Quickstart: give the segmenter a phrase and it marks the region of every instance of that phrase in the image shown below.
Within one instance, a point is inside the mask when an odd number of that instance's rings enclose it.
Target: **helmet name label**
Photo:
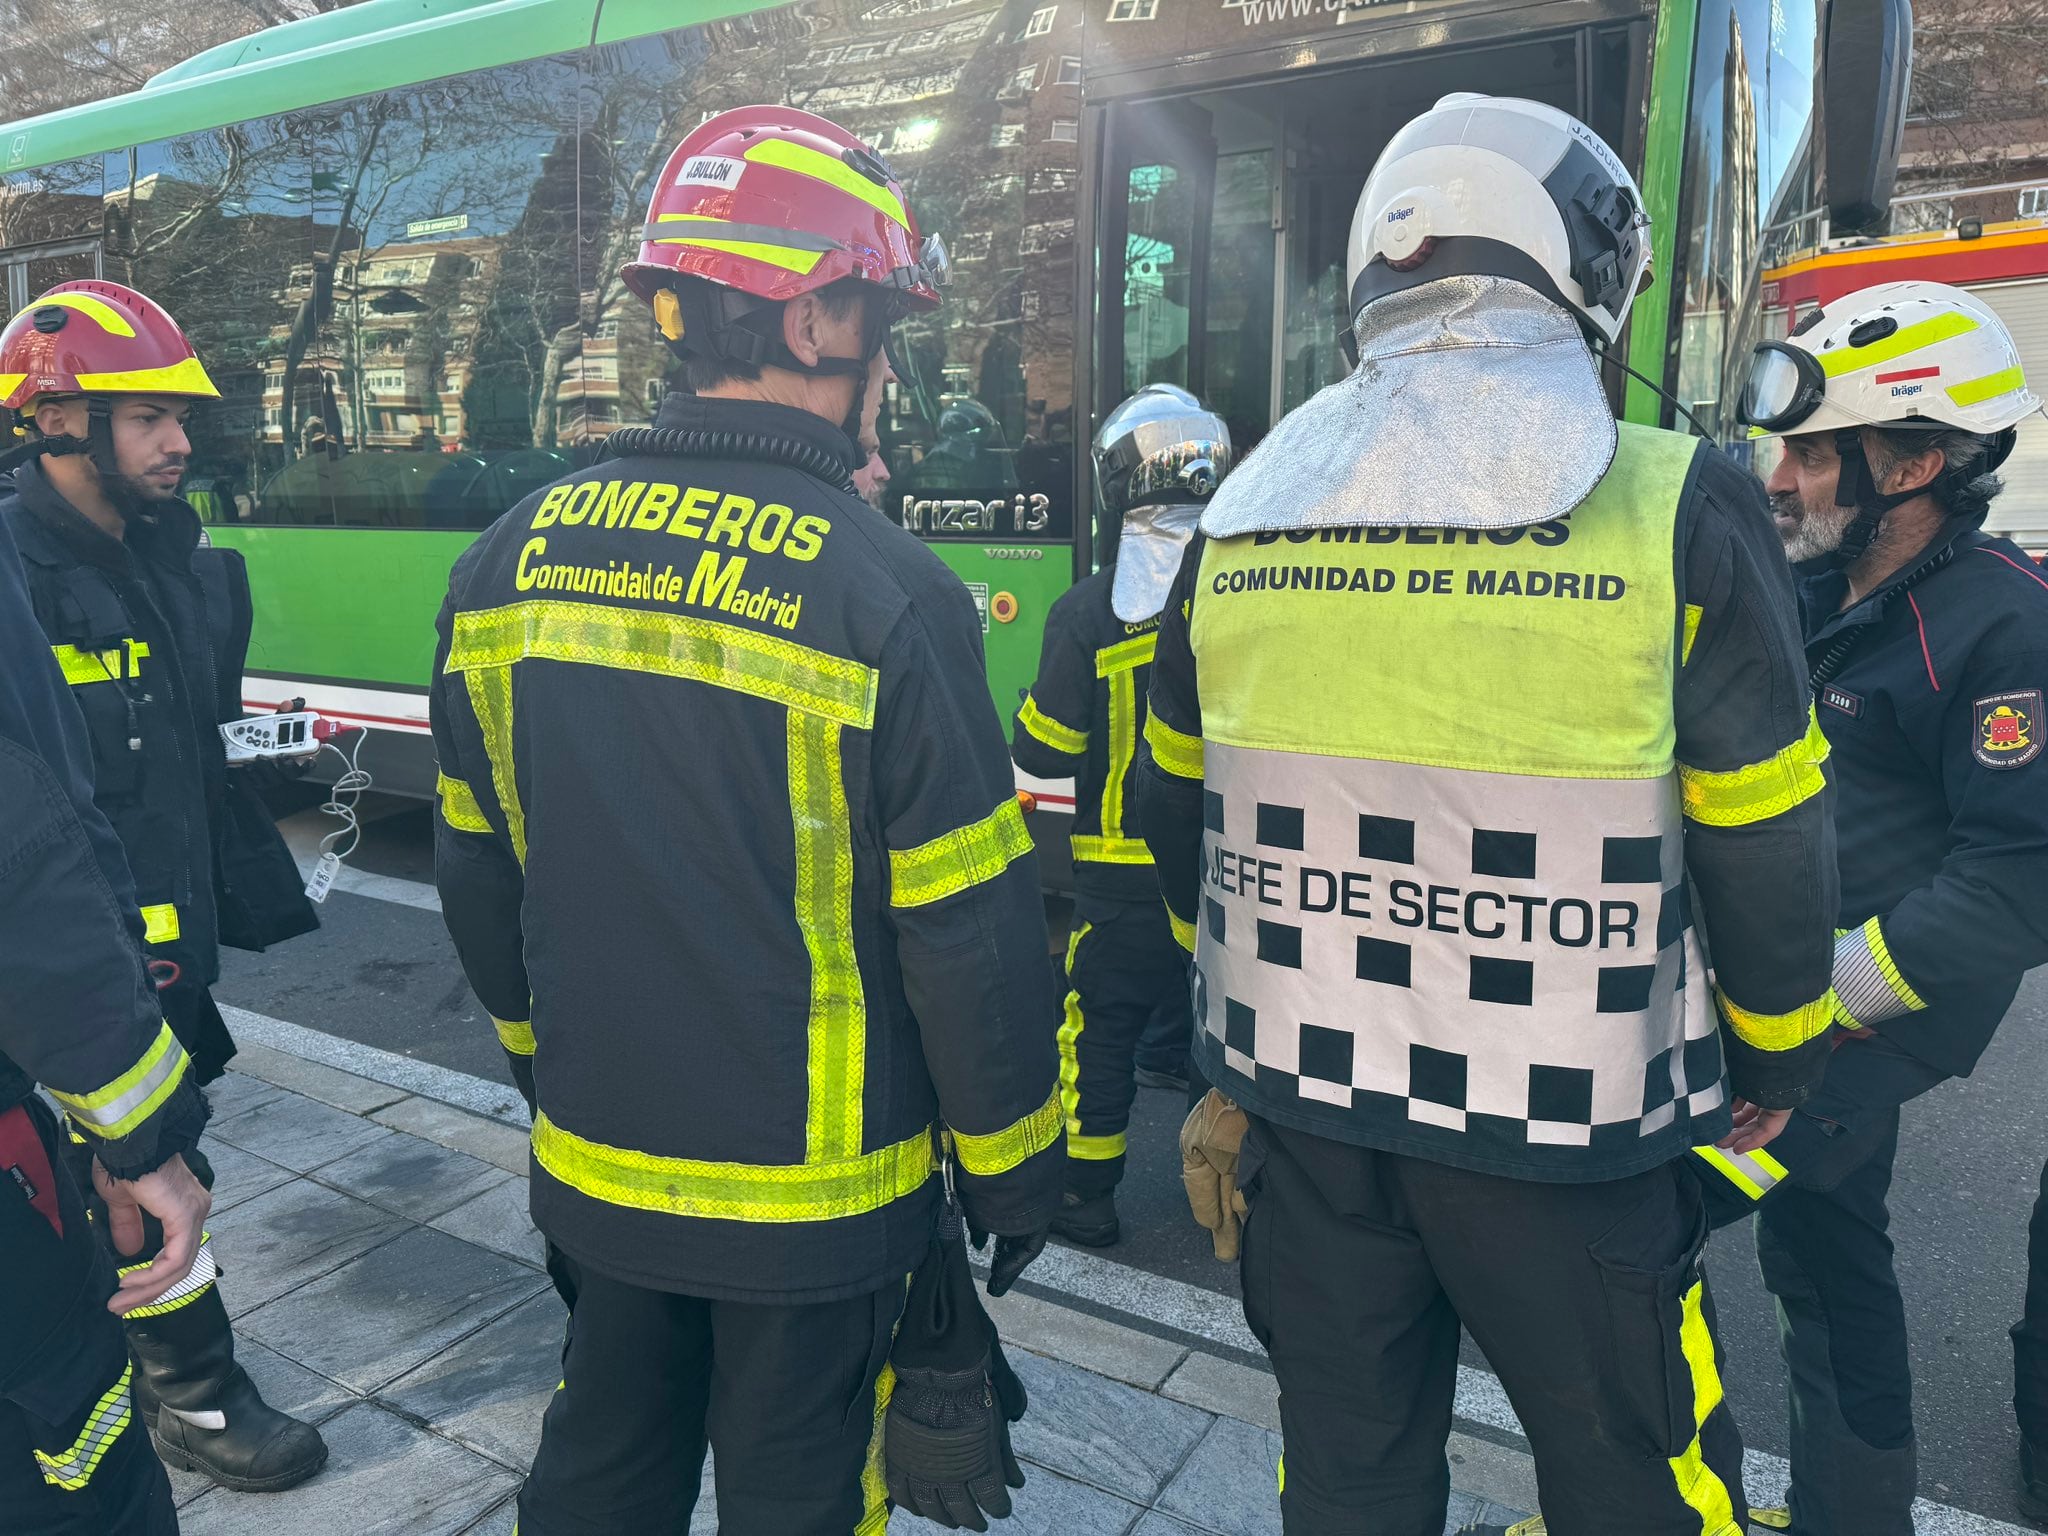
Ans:
[[[703,185],[729,188],[736,185],[746,165],[745,161],[734,157],[710,155],[699,155],[687,160],[673,183],[677,186]]]

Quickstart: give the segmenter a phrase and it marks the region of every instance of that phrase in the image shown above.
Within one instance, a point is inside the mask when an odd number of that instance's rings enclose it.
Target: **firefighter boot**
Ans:
[[[1104,1247],[1115,1244],[1120,1239],[1120,1226],[1113,1190],[1089,1196],[1068,1189],[1063,1195],[1059,1211],[1053,1219],[1051,1230],[1056,1235],[1083,1246]]]
[[[209,1287],[189,1303],[159,1316],[127,1320],[126,1334],[135,1369],[132,1380],[135,1407],[166,1466],[199,1472],[224,1488],[244,1492],[275,1492],[293,1487],[320,1471],[327,1459],[327,1449],[317,1429],[269,1407],[234,1357],[234,1337],[217,1288]]]
[[[2023,1436],[2020,1447],[2020,1472],[2019,1507],[2029,1520],[2038,1525],[2048,1525],[2048,1450]]]

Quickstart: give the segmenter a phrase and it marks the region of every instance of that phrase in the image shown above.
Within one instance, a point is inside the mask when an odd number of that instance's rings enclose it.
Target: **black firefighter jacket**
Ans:
[[[1944,1073],[1968,1075],[2010,1005],[2026,970],[2048,961],[2048,704],[2048,575],[2009,540],[1985,535],[1976,519],[1953,519],[1922,559],[1843,612],[1844,578],[1838,573],[1808,580],[1802,590],[1819,721],[1830,743],[1839,783],[1840,928],[1834,968],[1838,1013],[1844,1022],[1867,1025]]]
[[[290,856],[258,803],[245,768],[231,786],[218,725],[241,718],[240,686],[251,621],[247,582],[239,551],[202,548],[198,516],[182,501],[168,501],[130,520],[125,540],[106,535],[66,501],[33,462],[19,469],[0,500],[0,514],[18,545],[34,612],[86,723],[96,804],[114,828],[132,872],[150,959],[174,962],[177,979],[163,992],[164,1011],[183,1039],[200,1082],[217,1077],[235,1048],[213,1008],[201,1005],[201,992],[218,979],[224,913],[230,914],[227,941],[251,948],[318,925],[290,873],[274,877]],[[251,873],[262,879],[263,914],[251,916]]]
[[[541,1231],[576,1258],[623,1282],[694,1295],[779,1302],[826,1300],[900,1283],[925,1251],[934,1213],[940,1125],[950,1130],[963,1202],[985,1229],[1024,1234],[1051,1219],[1063,1164],[1054,1023],[1036,867],[984,675],[973,600],[935,557],[852,495],[774,459],[763,439],[846,458],[844,436],[813,416],[773,405],[671,397],[656,425],[731,434],[719,457],[624,456],[536,493],[506,515],[456,564],[443,614],[430,709],[442,773],[436,872],[450,934],[534,1104],[532,1212]]]
[[[208,1112],[192,1082],[187,1054],[164,1022],[140,955],[141,923],[132,883],[114,833],[93,803],[90,753],[83,726],[34,616],[6,523],[0,519],[0,1114],[24,1101],[38,1082],[48,1088],[92,1141],[98,1158],[116,1177],[135,1178],[195,1145]],[[9,1376],[8,1351],[0,1348],[0,1380]]]

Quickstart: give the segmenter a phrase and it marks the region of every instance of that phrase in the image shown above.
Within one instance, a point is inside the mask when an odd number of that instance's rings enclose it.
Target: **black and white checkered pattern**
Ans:
[[[1726,1102],[1720,1046],[1685,892],[1675,789],[1667,780],[1579,782],[1221,749],[1210,745],[1198,998],[1206,1064],[1261,1112],[1338,1136],[1538,1178],[1644,1167],[1680,1152],[1694,1123],[1708,1124]]]

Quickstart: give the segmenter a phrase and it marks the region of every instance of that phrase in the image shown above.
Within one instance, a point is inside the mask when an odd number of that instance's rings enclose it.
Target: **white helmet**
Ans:
[[[2010,452],[2012,431],[2020,420],[2041,410],[2041,402],[2027,386],[2019,354],[2003,322],[1983,301],[1960,289],[1926,280],[1886,283],[1849,294],[1806,316],[1789,339],[1758,344],[1737,412],[1756,437],[1843,431],[1866,426],[1901,428],[1946,426],[2005,441],[1993,445],[1992,469]]]
[[[1378,159],[1357,204],[1349,239],[1347,273],[1352,318],[1374,300],[1448,276],[1486,274],[1520,282],[1574,313],[1588,333],[1610,343],[1619,335],[1635,296],[1649,283],[1651,255],[1641,192],[1617,156],[1591,129],[1562,111],[1533,101],[1463,93],[1448,96],[1400,129]]]

